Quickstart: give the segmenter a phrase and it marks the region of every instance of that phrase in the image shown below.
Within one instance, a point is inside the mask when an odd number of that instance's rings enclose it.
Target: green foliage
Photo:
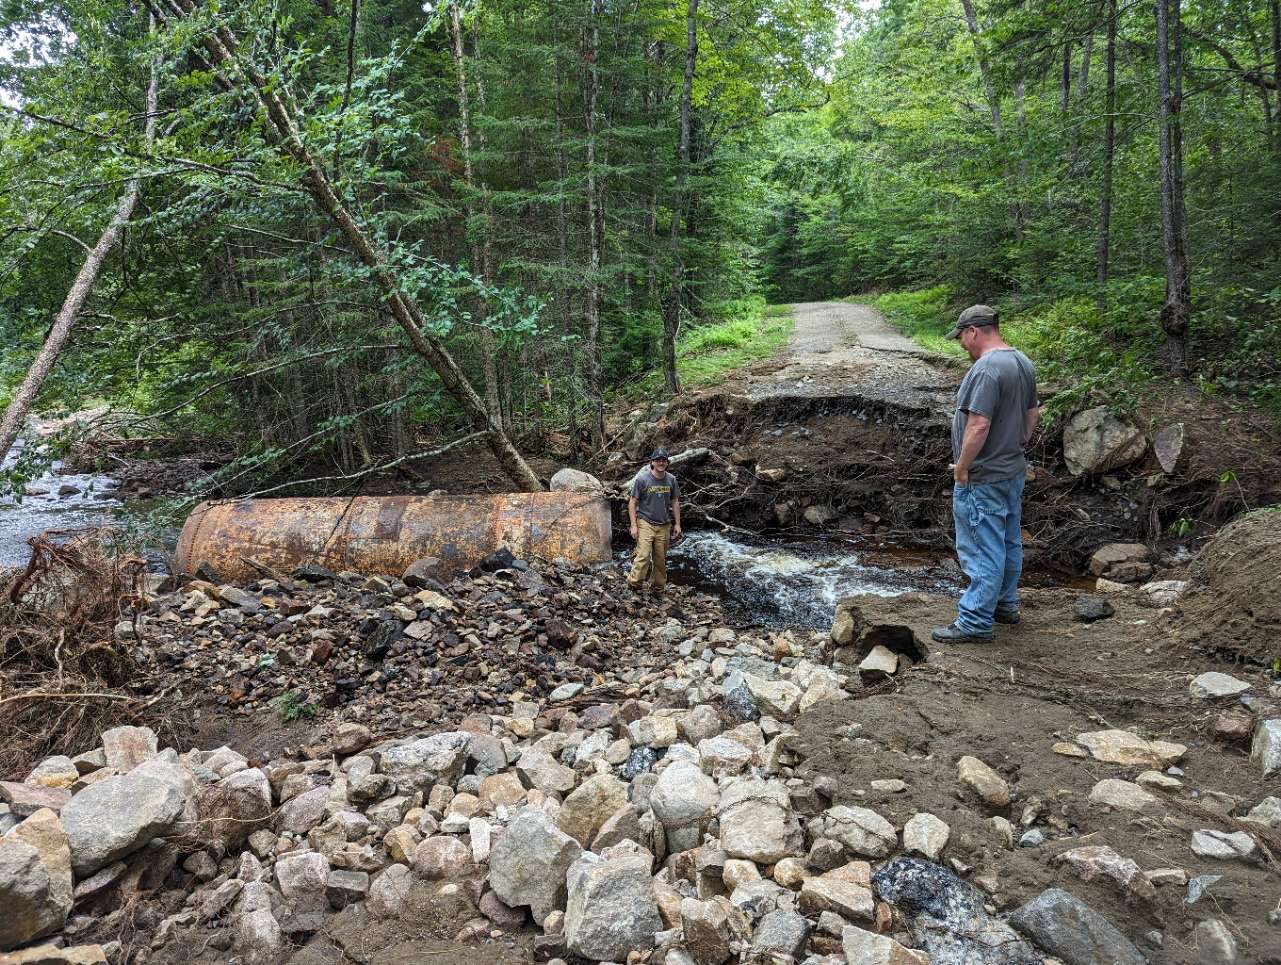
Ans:
[[[724,302],[712,308],[708,314],[715,320],[692,329],[681,336],[677,351],[677,369],[683,385],[693,388],[714,384],[737,368],[772,356],[785,345],[794,323],[789,306],[766,306],[760,296]],[[619,397],[628,400],[652,399],[662,386],[661,372],[651,372],[620,390]]]
[[[1011,334],[1065,390],[1053,405],[1063,407],[1095,390],[1123,393],[1115,402],[1126,406],[1160,371],[1165,339],[1159,321],[1164,294],[1151,6],[1117,5],[1118,50],[1108,284],[1099,285],[1098,253],[1104,164],[1106,5],[976,2],[979,36],[972,36],[955,0],[893,0],[856,13],[833,75],[831,103],[818,111],[775,118],[761,164],[767,219],[760,239],[767,290],[772,297],[801,300],[890,290],[877,304],[902,328],[932,350],[956,353],[940,336],[960,308],[979,301],[1000,307]],[[1274,96],[1231,65],[1270,72],[1266,43],[1278,14],[1264,3],[1221,4],[1184,0],[1186,78],[1182,119],[1193,299],[1188,355],[1204,387],[1281,409],[1281,290],[1275,281],[1281,238],[1274,199],[1281,194],[1281,127]]]
[[[306,700],[304,695],[296,691],[290,690],[282,693],[275,699],[274,703],[278,716],[282,723],[288,724],[303,719],[314,717],[319,708],[316,704]]]

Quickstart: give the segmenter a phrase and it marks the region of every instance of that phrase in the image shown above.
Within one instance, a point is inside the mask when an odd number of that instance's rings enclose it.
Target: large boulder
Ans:
[[[585,847],[590,846],[597,833],[607,820],[627,804],[627,787],[611,774],[597,774],[587,780],[564,800],[557,821],[559,827]]]
[[[185,785],[176,775],[170,776],[160,768],[144,765],[126,774],[113,776],[89,786],[74,796],[61,812],[61,820],[68,837],[74,871],[78,877],[85,877],[142,847],[153,838],[167,834],[175,828],[182,815],[190,785],[190,777]],[[182,769],[172,765],[161,765],[176,772]]]
[[[669,849],[673,853],[695,847],[701,843],[701,836],[719,800],[719,791],[715,781],[701,770],[700,766],[688,761],[676,761],[668,766],[660,775],[650,794],[649,805],[666,830]]]
[[[466,762],[471,736],[463,730],[438,734],[394,747],[381,753],[381,772],[395,781],[401,794],[411,794],[415,791],[427,792],[437,783],[454,784],[461,775]]]
[[[551,491],[583,491],[599,493],[604,493],[604,486],[598,478],[587,472],[566,467],[559,470],[551,477],[550,484]]]
[[[566,898],[566,876],[570,867],[583,851],[579,843],[559,829],[547,814],[527,807],[512,822],[493,848],[489,857],[490,885],[501,900],[510,907],[529,906],[535,922],[541,924],[552,911],[564,910]]]
[[[656,901],[649,857],[642,855],[626,855],[608,860],[587,851],[570,867],[568,875],[568,899],[565,911],[564,933],[570,951],[576,955],[599,961],[625,961],[631,951],[642,951],[653,947],[655,933],[663,928]]]
[[[825,836],[843,845],[847,851],[853,854],[871,858],[883,858],[888,856],[898,845],[897,833],[893,824],[871,809],[855,806],[837,805],[825,811]]]
[[[753,779],[740,779],[728,785],[722,795],[718,809],[721,847],[730,857],[744,859],[763,864],[772,864],[789,855],[798,853],[803,847],[803,835],[792,813],[788,791],[781,782]]]
[[[58,889],[36,846],[13,836],[0,840],[0,918],[0,950],[6,950],[62,929],[70,906],[60,901],[56,893]]]
[[[906,916],[914,943],[927,952],[933,965],[1041,965],[1042,957],[1011,928],[988,913],[984,894],[942,866],[916,858],[896,857],[882,865],[872,877],[872,884],[879,897],[896,906]]]
[[[1015,911],[1008,920],[1015,929],[1031,938],[1036,944],[1069,965],[1144,965],[1146,959],[1131,942],[1100,914],[1068,892],[1052,888],[1045,891]]]
[[[1063,432],[1064,462],[1073,475],[1104,473],[1129,464],[1142,457],[1147,448],[1147,441],[1141,429],[1109,412],[1105,405],[1074,414]]]

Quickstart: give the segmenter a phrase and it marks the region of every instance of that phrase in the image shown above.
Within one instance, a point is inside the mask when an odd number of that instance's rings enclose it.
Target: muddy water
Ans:
[[[61,463],[55,462],[46,474],[27,483],[23,497],[0,496],[0,569],[24,565],[30,557],[29,538],[45,531],[84,528],[108,521],[112,511],[121,505],[112,495],[118,483],[106,475],[60,474]],[[20,439],[0,463],[0,470],[7,470],[14,465],[24,445]]]
[[[690,584],[721,594],[729,607],[764,623],[826,629],[830,624],[837,600],[859,592],[890,596],[912,591],[927,591],[958,596],[962,578],[943,562],[926,558],[857,552],[847,545],[828,543],[783,543],[735,538],[712,532],[695,532],[686,536],[669,551],[669,572],[674,582]]]

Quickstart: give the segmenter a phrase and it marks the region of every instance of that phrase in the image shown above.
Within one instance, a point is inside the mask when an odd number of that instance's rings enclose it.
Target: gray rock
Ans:
[[[59,812],[71,800],[71,793],[66,789],[24,784],[16,782],[0,781],[0,801],[7,805],[11,813],[21,820],[44,808]]]
[[[1068,892],[1058,889],[1048,889],[1015,911],[1009,919],[1013,927],[1030,938],[1047,951],[1070,965],[1142,965],[1146,960],[1134,945],[1102,916]]]
[[[6,837],[0,844],[0,909],[0,950],[6,950],[61,929],[65,923],[69,906],[57,899],[55,886],[37,848],[27,842]]]
[[[434,784],[454,784],[461,775],[467,759],[470,734],[460,731],[439,734],[387,749],[381,756],[381,772],[394,779],[401,794],[410,794],[416,791],[428,792]]]
[[[1245,815],[1245,820],[1264,825],[1271,828],[1281,827],[1281,798],[1270,796],[1264,798]]]
[[[987,913],[983,894],[940,865],[914,858],[896,857],[882,865],[871,878],[878,897],[898,906],[907,917],[914,943],[927,952],[933,965],[1041,965],[1041,957],[1008,926]]]
[[[370,877],[366,872],[337,869],[331,871],[327,879],[326,894],[332,907],[339,910],[350,904],[363,900],[370,889]]]
[[[685,761],[678,761],[668,766],[660,775],[650,795],[649,804],[655,815],[666,828],[675,829],[690,827],[704,827],[715,809],[720,797],[715,781],[704,773],[698,765]]]
[[[293,798],[281,807],[278,819],[279,830],[301,834],[305,834],[321,822],[324,817],[329,800],[330,788],[325,785],[305,792]]]
[[[284,941],[282,931],[270,908],[260,908],[242,916],[237,929],[236,947],[239,961],[249,965],[270,965],[280,960],[284,949]]]
[[[1222,879],[1223,875],[1197,875],[1188,880],[1187,890],[1184,901],[1188,905],[1193,905],[1208,893],[1214,884]]]
[[[371,883],[365,906],[370,915],[376,918],[398,918],[403,910],[414,881],[413,872],[403,864],[393,864],[380,873]]]
[[[516,765],[517,772],[525,783],[531,787],[546,793],[566,794],[573,789],[577,781],[577,776],[572,769],[561,764],[545,750],[540,747],[529,747],[523,751]]]
[[[659,752],[649,747],[640,747],[632,750],[628,755],[625,761],[619,769],[619,775],[623,780],[631,781],[640,775],[649,772],[659,760]]]
[[[948,824],[932,813],[922,812],[914,815],[905,825],[903,831],[903,849],[909,853],[914,852],[922,855],[929,860],[936,861],[949,841],[951,829]]]
[[[570,867],[583,851],[578,842],[555,826],[551,818],[541,811],[528,808],[519,813],[492,849],[489,860],[490,884],[501,900],[510,907],[529,906],[536,923],[541,924],[552,911],[564,909],[566,900],[566,876]]]
[[[158,753],[158,737],[150,727],[119,726],[103,732],[101,740],[105,755],[105,765],[116,771],[123,773],[131,770],[139,764],[156,757]]]
[[[650,862],[646,856],[625,856],[607,860],[588,851],[572,864],[568,874],[568,898],[565,910],[564,934],[569,950],[577,955],[599,961],[624,961],[631,951],[642,951],[654,946],[654,934],[663,928],[655,898]]]
[[[1211,671],[1199,675],[1192,680],[1189,685],[1189,692],[1193,697],[1209,699],[1236,696],[1251,689],[1251,684],[1223,673]]]
[[[1063,451],[1065,464],[1073,475],[1104,473],[1132,463],[1143,455],[1147,448],[1147,440],[1141,429],[1111,413],[1106,406],[1098,406],[1075,414],[1069,421],[1063,432]]]
[[[166,834],[174,829],[183,813],[186,797],[180,782],[146,771],[141,767],[127,774],[114,776],[89,786],[75,796],[62,810],[61,819],[69,840],[73,867],[77,876],[84,877],[142,847],[152,838]]]
[[[1228,833],[1212,829],[1205,829],[1193,832],[1191,843],[1191,850],[1196,856],[1224,860],[1231,860],[1251,857],[1256,849],[1256,844],[1252,836],[1242,831]]]
[[[1073,603],[1073,618],[1079,622],[1089,623],[1108,618],[1114,615],[1116,609],[1107,599],[1097,596],[1088,595],[1077,597]]]
[[[551,491],[574,491],[603,492],[604,488],[600,480],[590,473],[564,466],[551,477],[550,486]]]
[[[703,901],[687,897],[682,900],[680,905],[681,927],[685,949],[698,965],[720,965],[731,956],[731,932],[729,914],[733,909],[724,899]]]
[[[1218,919],[1207,919],[1198,923],[1195,929],[1196,946],[1204,957],[1200,960],[1217,963],[1230,963],[1238,960],[1238,946],[1230,930]]]
[[[866,808],[839,805],[825,811],[825,836],[839,842],[851,853],[872,858],[886,858],[898,843],[897,833],[893,825],[876,812]]]
[[[763,864],[772,864],[791,854],[800,853],[805,840],[791,811],[789,793],[781,782],[745,778],[729,783],[721,796],[717,812],[720,824],[721,846],[730,857],[750,860]]]
[[[762,959],[769,961],[771,956],[788,956],[799,961],[810,934],[810,925],[804,917],[792,911],[776,910],[763,916],[756,927],[749,956],[751,960]]]
[[[1261,720],[1256,727],[1251,747],[1251,759],[1260,769],[1265,779],[1281,771],[1281,719]]]
[[[280,891],[296,912],[305,913],[319,911],[328,907],[327,887],[331,870],[328,860],[321,854],[311,851],[282,856],[276,863],[275,872]]]

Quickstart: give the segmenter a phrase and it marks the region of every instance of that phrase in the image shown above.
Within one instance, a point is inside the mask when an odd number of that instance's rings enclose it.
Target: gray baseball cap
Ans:
[[[649,458],[650,462],[655,461],[662,460],[671,461],[667,451],[664,447],[660,446],[653,450]]]
[[[969,307],[962,311],[952,329],[945,336],[950,339],[958,338],[962,330],[972,327],[995,325],[999,323],[999,313],[994,309],[986,305],[978,304]]]

